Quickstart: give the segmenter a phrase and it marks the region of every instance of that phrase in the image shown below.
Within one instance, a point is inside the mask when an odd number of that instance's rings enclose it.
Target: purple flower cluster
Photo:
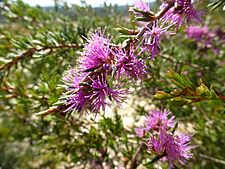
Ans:
[[[142,0],[135,0],[134,3],[134,7],[139,10],[146,12],[149,12],[150,10],[150,6],[147,4],[148,3]],[[130,11],[132,11],[134,14],[139,15],[139,13],[135,12],[136,11],[131,8]]]
[[[151,52],[152,56],[152,59],[154,59],[155,55],[159,54],[160,50],[160,39],[162,35],[166,33],[169,34],[171,33],[166,31],[173,25],[165,26],[167,27],[159,26],[159,25],[157,21],[154,21],[152,27],[150,28],[146,26],[145,28],[146,30],[143,36],[142,41],[142,48],[141,53],[144,52]]]
[[[219,49],[216,48],[214,44],[214,40],[215,40],[217,36],[216,32],[210,31],[208,27],[206,26],[203,27],[199,26],[189,26],[186,30],[187,37],[191,39],[194,39],[197,44],[198,42],[198,46],[202,49],[200,50],[207,49],[205,50],[210,49],[215,53],[217,54],[219,53]],[[220,41],[219,39],[218,42]]]
[[[177,164],[175,163],[181,163],[179,164],[183,165],[187,162],[186,161],[193,157],[192,156],[191,150],[195,147],[190,145],[191,138],[192,137],[186,134],[182,133],[175,135],[174,135],[172,131],[175,126],[175,122],[174,121],[175,117],[170,115],[172,114],[168,111],[152,110],[146,118],[144,125],[144,126],[137,128],[136,129],[136,133],[138,137],[147,137],[147,141],[146,144],[149,152],[158,156],[162,157],[162,158],[167,160],[169,164],[169,168],[173,168],[173,166]]]
[[[160,51],[160,43],[161,37],[165,34],[172,34],[167,30],[175,24],[181,25],[184,17],[188,21],[192,20],[196,21],[200,21],[200,16],[201,12],[199,12],[194,8],[191,0],[164,0],[161,9],[162,9],[161,14],[156,15],[150,10],[150,6],[144,0],[135,0],[134,7],[130,9],[134,14],[138,16],[139,21],[144,22],[140,28],[137,29],[140,31],[128,31],[128,33],[137,35],[137,39],[129,39],[129,47],[123,48],[117,45],[113,44],[110,37],[105,37],[103,32],[99,31],[90,35],[89,38],[86,38],[87,42],[84,46],[81,58],[78,61],[78,65],[77,69],[70,69],[63,78],[63,82],[65,86],[66,91],[59,100],[64,102],[63,112],[65,113],[69,111],[73,112],[76,111],[81,112],[90,110],[96,113],[102,110],[109,104],[109,100],[119,103],[125,98],[126,92],[122,87],[125,78],[134,79],[141,79],[146,76],[145,65],[145,61],[137,57],[135,53],[141,54],[144,53],[151,53],[151,58],[154,59],[156,55],[158,55]],[[195,32],[192,37],[190,29],[188,32],[188,36],[195,38],[201,38],[206,33],[199,32]]]
[[[134,4],[134,8],[131,8],[130,11],[134,13],[137,17],[138,18],[146,18],[146,21],[150,22],[148,21],[149,17],[153,17],[152,18],[151,24],[148,24],[141,22],[139,29],[139,33],[143,31],[142,35],[140,39],[140,43],[139,48],[140,46],[140,50],[139,54],[147,53],[151,53],[151,58],[154,59],[156,55],[158,55],[160,51],[160,40],[162,35],[166,34],[170,34],[170,33],[166,31],[173,25],[171,24],[170,24],[164,27],[165,23],[165,22],[161,25],[160,26],[161,22],[157,19],[156,19],[153,12],[151,11],[149,6],[145,1],[141,0],[137,0]],[[144,13],[136,12],[135,9],[137,9],[144,12],[149,12],[149,15],[151,12],[151,16],[148,15]]]
[[[146,71],[142,69],[145,68],[145,61],[137,58],[134,54],[134,49],[133,51],[132,46],[128,52],[130,53],[128,53],[124,50],[120,49],[115,51],[114,54],[116,57],[116,61],[117,59],[116,65],[115,65],[117,69],[117,76],[120,80],[122,74],[129,78],[138,79],[138,78],[141,79],[145,77],[146,75]]]
[[[85,44],[83,53],[82,54],[83,57],[81,58],[79,62],[81,71],[85,71],[86,72],[89,70],[95,69],[102,68],[104,69],[108,64],[112,64],[110,62],[112,61],[111,57],[114,57],[110,55],[111,53],[110,45],[111,41],[109,38],[105,38],[102,32],[98,32],[94,34],[91,34],[89,39],[87,39],[87,44]]]
[[[145,1],[141,0],[137,0],[134,2],[134,6],[138,9],[146,12],[149,11],[150,11],[150,7]]]
[[[69,111],[72,112],[76,111],[81,112],[89,110],[97,114],[100,110],[105,110],[106,105],[108,105],[108,100],[116,102],[120,104],[125,97],[126,93],[127,93],[125,89],[122,89],[122,85],[121,79],[125,78],[136,79],[142,78],[146,75],[145,66],[145,62],[142,60],[135,57],[132,47],[128,52],[115,45],[111,43],[111,38],[106,38],[102,32],[96,32],[95,34],[91,34],[89,39],[87,39],[87,44],[85,44],[81,59],[79,61],[79,65],[78,69],[71,69],[65,74],[63,78],[63,82],[66,86],[65,88],[67,92],[64,95],[61,99],[64,103],[65,108],[64,111],[65,113]]]
[[[203,14],[203,12],[201,11],[196,10],[194,6],[193,7],[194,3],[191,1],[193,0],[169,0],[171,1],[166,1],[162,4],[160,8],[163,10],[172,4],[173,5],[166,13],[163,17],[162,19],[168,22],[173,22],[171,23],[177,24],[178,27],[182,25],[183,21],[190,22],[190,21],[195,22],[201,22]]]
[[[202,27],[200,26],[189,26],[186,31],[187,35],[188,38],[192,38],[196,40],[197,41],[202,41],[200,40],[207,38],[208,40],[208,37],[206,37],[210,34],[209,30],[207,26]]]
[[[189,22],[191,21],[196,22],[200,22],[203,14],[203,12],[195,9],[194,4],[191,0],[164,0],[161,6],[160,5],[160,10],[161,10],[158,15],[155,15],[152,11],[151,13],[150,8],[148,4],[142,0],[137,0],[134,4],[134,8],[130,8],[132,9],[130,11],[134,13],[137,17],[137,21],[141,21],[142,24],[140,25],[139,30],[140,34],[143,35],[139,38],[140,42],[141,49],[139,54],[142,54],[143,52],[147,53],[151,52],[151,57],[153,60],[156,54],[157,56],[160,52],[160,39],[162,35],[167,34],[172,34],[167,30],[174,25],[177,25],[177,28],[182,25],[183,21]],[[136,9],[140,10],[138,11],[134,10]],[[147,12],[149,12],[149,16],[148,14]],[[147,24],[145,23],[148,22]]]

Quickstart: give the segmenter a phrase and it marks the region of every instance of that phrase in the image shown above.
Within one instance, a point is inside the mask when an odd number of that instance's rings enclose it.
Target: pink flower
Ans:
[[[166,33],[169,34],[171,34],[171,32],[167,32],[167,30],[173,25],[166,26],[168,27],[159,26],[157,21],[156,20],[153,24],[152,28],[146,27],[146,30],[143,36],[142,43],[142,49],[141,53],[144,52],[151,52],[152,56],[152,59],[154,59],[155,55],[159,54],[160,50],[160,44],[161,36]]]
[[[60,99],[60,100],[65,102],[66,108],[64,111],[65,112],[72,111],[76,111],[80,112],[84,110],[83,109],[88,99],[89,98],[86,98],[84,93],[82,90],[82,85],[80,85],[80,84],[86,75],[86,73],[83,74],[83,76],[80,76],[75,69],[69,69],[65,75],[63,76],[62,81],[64,83],[66,91]]]
[[[137,79],[141,79],[145,77],[146,75],[146,68],[145,61],[141,59],[139,59],[135,56],[132,48],[130,48],[129,52],[127,52],[121,49],[116,50],[114,54],[115,55],[117,59],[116,63],[117,73],[118,78],[122,77],[120,76],[123,75],[124,75],[130,78]]]
[[[188,135],[183,133],[180,133],[176,135],[175,136],[173,131],[175,126],[174,121],[175,116],[171,116],[170,112],[166,111],[152,110],[146,118],[145,122],[143,127],[137,128],[136,127],[135,131],[138,137],[144,137],[145,141],[147,139],[146,145],[147,145],[148,152],[153,154],[160,158],[161,159],[168,161],[170,169],[173,168],[176,163],[181,163],[179,164],[183,165],[187,162],[186,161],[193,157],[192,156],[191,150],[195,147],[190,145],[191,138],[192,137]]]
[[[78,91],[73,94],[68,95],[71,96],[67,98],[65,103],[67,106],[67,108],[63,111],[66,112],[73,111],[82,112],[84,109],[85,104],[87,103],[89,99],[85,97],[84,93],[82,91]]]
[[[169,168],[173,168],[173,166],[177,163],[181,163],[179,164],[184,165],[193,155],[191,152],[191,150],[195,147],[190,145],[191,138],[192,137],[183,133],[179,133],[179,134],[175,136],[168,132],[161,130],[160,130],[158,135],[155,135],[151,136],[151,137],[147,143],[148,149],[148,151],[158,156],[161,156],[168,161],[169,165]]]
[[[122,89],[123,82],[124,78],[131,78],[136,79],[143,78],[146,73],[145,69],[146,67],[144,61],[136,57],[131,47],[129,51],[124,50],[118,46],[111,44],[111,39],[104,37],[103,32],[97,32],[90,35],[90,39],[87,39],[87,44],[85,44],[81,59],[79,61],[80,66],[76,69],[71,69],[65,74],[62,81],[64,84],[65,92],[60,99],[59,103],[64,105],[60,108],[64,114],[68,112],[76,112],[91,111],[94,113],[99,113],[102,109],[104,112],[106,105],[109,104],[108,100],[121,104],[125,97],[127,90]]]
[[[202,27],[198,26],[189,26],[186,31],[187,35],[188,38],[192,38],[196,40],[196,41],[200,41],[204,39],[202,38],[207,38],[208,40],[207,36],[208,38],[210,33],[208,27],[206,26]]]
[[[119,103],[121,103],[123,98],[125,97],[125,90],[117,89],[115,85],[113,89],[112,87],[110,88],[108,84],[108,83],[104,77],[102,77],[98,76],[95,80],[91,79],[93,83],[92,83],[91,87],[93,91],[92,91],[88,97],[89,97],[92,103],[91,104],[93,108],[92,111],[97,112],[98,112],[102,109],[103,110],[105,110],[105,106],[107,105],[106,98],[108,97],[111,101],[112,99],[115,101]]]
[[[157,130],[161,128],[167,128],[165,129],[172,128],[174,126],[175,122],[174,123],[175,116],[171,116],[171,114],[169,111],[163,110],[165,111],[156,110],[152,110],[146,118],[145,125],[146,123],[146,127],[147,125],[149,129],[155,129]],[[170,115],[171,117],[169,118]]]
[[[155,130],[159,131],[161,129],[165,129],[172,128],[175,124],[174,119],[175,117],[170,115],[172,114],[168,111],[164,110],[165,111],[157,110],[153,110],[149,112],[148,116],[146,116],[146,119],[143,127],[140,127],[136,129],[136,133],[139,137],[143,137],[145,133],[147,133],[151,130]],[[172,117],[169,117],[170,116]]]
[[[212,31],[211,32],[207,26],[202,27],[200,26],[189,26],[186,31],[187,37],[195,40],[195,41],[203,51],[203,49],[207,50],[210,49],[216,54],[220,53],[219,52],[219,49],[215,46],[214,42],[215,36],[216,38],[216,33]]]
[[[148,3],[142,0],[135,0],[134,5],[134,7],[142,11],[148,12],[149,10],[150,12],[150,6],[147,4]],[[131,11],[135,13],[136,15],[136,12],[135,11],[131,9]]]
[[[82,54],[83,57],[79,60],[80,66],[81,71],[89,71],[93,69],[97,69],[101,67],[106,64],[110,64],[112,59],[110,53],[111,53],[110,44],[111,40],[109,38],[105,38],[103,33],[101,32],[97,32],[92,34],[91,34],[89,39],[87,39],[87,43],[84,47],[84,51]]]
[[[201,11],[196,10],[194,6],[193,7],[194,3],[190,0],[171,0],[171,1],[163,3],[160,8],[163,10],[165,8],[170,4],[172,3],[174,4],[166,13],[162,19],[168,21],[166,22],[171,22],[177,24],[178,26],[178,27],[182,25],[184,19],[187,22],[198,22],[198,23],[202,21],[203,12]]]

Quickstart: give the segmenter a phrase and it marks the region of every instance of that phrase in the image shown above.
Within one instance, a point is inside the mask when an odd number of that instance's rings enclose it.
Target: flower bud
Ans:
[[[169,99],[173,97],[174,96],[172,96],[169,94],[163,91],[157,91],[155,95],[154,94],[154,98],[162,100],[160,99]]]
[[[176,106],[182,106],[186,104],[192,103],[192,101],[184,98],[178,97],[171,99],[172,104]]]
[[[210,92],[207,86],[205,86],[202,82],[201,84],[198,88],[197,86],[196,92],[201,96],[206,97],[210,97]]]

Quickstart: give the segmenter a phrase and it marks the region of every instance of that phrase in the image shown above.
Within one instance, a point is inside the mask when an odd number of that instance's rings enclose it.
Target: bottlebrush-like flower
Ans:
[[[107,104],[109,104],[108,100],[114,101],[120,104],[125,98],[127,91],[121,88],[122,84],[122,77],[128,78],[127,77],[136,79],[144,77],[146,72],[145,69],[145,62],[136,58],[131,48],[128,52],[122,49],[118,46],[111,44],[111,40],[109,38],[105,38],[102,32],[96,32],[95,34],[91,34],[89,39],[87,39],[87,43],[84,47],[81,59],[79,61],[79,65],[77,70],[73,69],[68,70],[67,74],[64,75],[63,79],[64,87],[66,91],[60,99],[59,104],[64,103],[59,109],[63,111],[62,115],[63,114],[76,111],[80,112],[87,111],[87,112],[91,111],[94,113],[98,113],[102,110],[104,111]]]
[[[136,129],[136,133],[138,137],[144,137],[145,141],[147,138],[146,146],[147,144],[148,152],[153,154],[157,156],[160,159],[167,160],[169,165],[170,169],[174,167],[174,165],[179,164],[183,165],[187,162],[186,161],[193,157],[192,156],[191,150],[195,147],[190,145],[191,138],[192,137],[188,135],[183,133],[179,133],[175,135],[174,134],[175,127],[174,116],[171,116],[171,113],[167,111],[154,110],[149,113],[149,114],[146,118],[145,122],[143,127],[137,128]]]
[[[88,99],[85,96],[82,90],[81,91],[82,87],[80,84],[86,75],[86,73],[83,74],[83,76],[80,76],[75,69],[69,69],[65,75],[63,76],[62,81],[65,84],[65,88],[67,92],[63,94],[63,95],[60,99],[65,102],[65,104],[66,108],[65,108],[64,112],[72,111],[74,110],[80,112],[82,111],[85,104]]]
[[[173,25],[166,26],[168,27],[163,27],[163,25],[159,27],[158,23],[156,20],[153,24],[152,28],[146,27],[146,30],[143,36],[142,45],[142,49],[141,53],[146,51],[149,52],[149,50],[152,54],[152,59],[154,59],[155,55],[159,54],[160,50],[159,43],[160,45],[160,37]],[[168,32],[166,33],[170,34],[172,33]]]
[[[65,102],[66,108],[64,111],[65,112],[74,111],[81,112],[85,109],[85,105],[88,101],[89,99],[85,97],[85,94],[81,91],[83,90],[78,90],[78,91],[74,93],[69,95],[69,96],[66,100]]]
[[[118,88],[116,89],[114,85],[114,88],[110,88],[108,83],[104,77],[100,77],[100,76],[95,79],[96,80],[91,79],[93,83],[92,84],[91,86],[93,90],[94,91],[90,93],[89,97],[92,102],[92,105],[93,109],[91,109],[95,112],[99,112],[102,108],[102,110],[105,110],[105,106],[107,105],[106,101],[106,97],[107,97],[111,100],[113,100],[117,102],[117,103],[121,103],[125,95],[124,94],[126,93],[125,90],[122,90]],[[117,85],[116,87],[118,87]]]
[[[152,110],[146,118],[145,123],[148,129],[153,129],[157,130],[161,128],[165,128],[166,129],[174,127],[175,122],[174,121],[175,116],[171,116],[171,113],[169,111],[163,110],[165,111],[161,110]],[[169,117],[170,116],[172,117]]]
[[[90,110],[95,113],[97,113],[101,110],[104,110],[106,105],[108,105],[107,100],[107,98],[112,101],[114,101],[113,100],[119,104],[120,104],[125,97],[126,91],[127,90],[123,90],[117,85],[110,87],[109,84],[104,75],[100,74],[83,73],[82,75],[78,75],[75,70],[69,70],[68,73],[64,76],[63,81],[66,86],[65,89],[68,91],[60,99],[66,103],[64,104],[66,107],[64,111],[65,112],[72,111],[76,111],[81,112]],[[70,74],[73,73],[75,74]]]
[[[189,26],[186,31],[187,37],[195,40],[198,45],[201,49],[202,50],[206,50],[210,49],[216,54],[220,53],[219,52],[219,48],[217,48],[213,42],[216,37],[216,33],[212,31],[209,31],[208,27],[206,26],[202,27],[198,26]]]
[[[127,52],[121,49],[116,50],[115,53],[114,53],[117,59],[116,67],[117,69],[117,77],[120,78],[123,74],[134,79],[141,79],[146,76],[146,68],[145,61],[141,59],[138,59],[134,54],[132,47],[131,47],[129,51],[130,52]]]
[[[209,30],[207,26],[202,27],[198,26],[189,26],[186,31],[187,35],[188,38],[192,38],[196,40],[196,41],[200,41],[204,39],[202,38],[206,38],[210,36],[207,36],[210,34]]]
[[[150,12],[150,6],[147,4],[148,3],[142,0],[135,0],[134,3],[134,7],[142,11],[148,12],[149,10]],[[131,9],[131,11],[135,13],[136,15],[136,12],[135,11]]]
[[[70,68],[63,77],[62,80],[63,83],[67,86],[67,90],[70,90],[79,88],[80,86],[79,84],[82,80],[87,74],[88,73],[83,73],[83,76],[80,76],[77,72],[77,70]]]
[[[95,34],[91,34],[89,39],[87,39],[87,43],[84,47],[84,51],[82,54],[83,57],[79,60],[81,72],[82,71],[90,71],[94,69],[98,69],[98,68],[103,66],[104,65],[111,64],[112,59],[110,53],[111,53],[110,44],[111,40],[109,38],[105,38],[103,33],[101,32],[96,32]]]
[[[184,19],[188,22],[192,21],[193,22],[201,22],[203,13],[204,12],[196,10],[194,6],[193,7],[194,3],[190,0],[172,0],[167,2],[166,2],[162,4],[160,8],[163,10],[163,9],[167,8],[168,5],[173,4],[174,4],[165,14],[162,19],[166,20],[166,21],[174,23],[181,27],[182,24]]]
[[[192,137],[188,135],[183,133],[179,133],[179,134],[175,136],[165,131],[161,130],[162,131],[159,131],[158,135],[155,135],[151,136],[151,137],[147,143],[148,151],[158,156],[164,157],[168,162],[169,164],[169,168],[173,168],[173,166],[177,163],[181,163],[179,164],[184,165],[193,155],[191,152],[191,150],[195,147],[190,145],[191,138]]]
[[[171,116],[171,113],[168,111],[164,110],[153,110],[149,112],[148,116],[146,116],[146,120],[145,121],[144,126],[136,129],[136,132],[139,137],[143,137],[144,135],[144,133],[148,133],[151,129],[156,130],[172,128],[173,127],[175,123],[174,120],[175,116]],[[169,117],[170,116],[172,117]]]

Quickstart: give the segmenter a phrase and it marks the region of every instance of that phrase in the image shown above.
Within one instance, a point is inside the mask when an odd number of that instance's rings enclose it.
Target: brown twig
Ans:
[[[153,21],[158,20],[163,17],[168,10],[175,4],[173,3],[169,3],[167,7],[161,11],[160,12],[157,16],[154,17]],[[146,30],[146,28],[144,28],[138,33],[136,38],[139,39],[140,39],[145,32]],[[147,27],[150,27],[152,25],[152,21],[149,23],[148,23]]]
[[[140,146],[138,148],[136,152],[132,158],[130,166],[130,169],[134,169],[137,168],[138,165],[137,160],[138,155],[140,154],[142,149],[144,148],[145,144],[143,141]]]
[[[220,159],[217,159],[213,157],[207,156],[209,155],[201,154],[200,152],[199,156],[208,160],[210,160],[217,163],[224,165],[225,165],[225,161]]]
[[[225,96],[221,95],[218,95],[219,99],[223,101],[225,101]]]
[[[13,66],[24,59],[32,57],[36,52],[38,52],[46,50],[50,50],[52,51],[54,49],[63,48],[67,48],[78,49],[82,48],[82,46],[76,45],[72,45],[60,44],[62,45],[54,46],[44,46],[41,48],[31,48],[26,50],[28,51],[26,51],[17,57],[15,58],[11,61],[7,63],[0,67],[0,71],[6,69],[10,70]]]
[[[174,2],[168,3],[168,6],[161,11],[160,12],[155,18],[155,20],[157,20],[163,17],[168,10],[172,7],[174,6]]]

